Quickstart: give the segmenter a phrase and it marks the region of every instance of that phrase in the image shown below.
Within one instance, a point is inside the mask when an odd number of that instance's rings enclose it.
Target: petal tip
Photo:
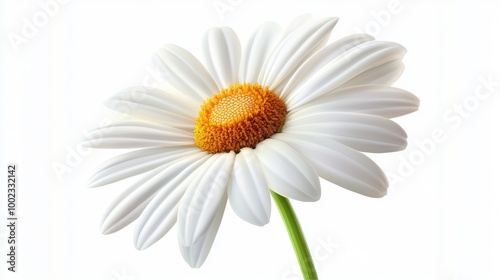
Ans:
[[[88,148],[93,148],[93,146],[90,140],[85,140],[80,142],[80,146]]]
[[[387,189],[384,189],[384,190],[377,193],[373,196],[371,197],[376,198],[382,198],[387,195]]]
[[[88,180],[86,183],[87,188],[94,188],[99,187],[99,183],[98,185],[95,181],[91,180]]]
[[[117,98],[115,97],[111,97],[103,101],[103,105],[108,108],[112,110],[116,110],[117,104]]]
[[[143,241],[145,240],[140,239],[134,242],[134,247],[135,245],[136,250],[142,251],[148,248],[150,246],[146,246],[147,244]]]
[[[110,226],[103,223],[103,225],[101,227],[101,233],[105,235],[106,235],[116,232],[116,230],[112,230],[114,229]]]
[[[306,194],[305,193],[303,197],[295,198],[297,200],[305,202],[314,202],[318,201],[321,197],[321,193],[319,192],[315,193],[312,193]]]
[[[146,249],[150,247],[154,242],[149,242],[147,233],[145,235],[144,233],[145,227],[144,229],[143,224],[139,224],[135,229],[133,237],[133,240],[134,246],[137,250],[141,251]]]

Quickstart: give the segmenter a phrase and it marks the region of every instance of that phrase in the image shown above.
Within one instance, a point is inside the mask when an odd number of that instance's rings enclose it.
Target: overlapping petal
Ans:
[[[281,93],[281,97],[285,100],[287,100],[290,93],[307,81],[329,63],[344,53],[357,46],[366,42],[374,40],[372,36],[365,34],[353,34],[355,35],[348,36],[334,42],[324,47],[302,64],[293,74],[289,81],[285,86]]]
[[[160,73],[167,82],[179,91],[197,101],[202,102],[209,97],[219,91],[213,78],[197,58],[196,58],[189,52],[178,46],[169,44],[164,46],[155,53],[152,58],[154,64]]]
[[[282,34],[282,39],[286,38],[287,37],[301,27],[311,23],[315,20],[314,19],[311,14],[303,14],[293,19],[285,28]]]
[[[290,118],[296,115],[306,115],[319,112],[355,112],[380,116],[388,118],[397,117],[408,114],[417,110],[420,103],[419,99],[411,93],[405,90],[388,86],[374,85],[360,85],[362,86],[351,87],[338,90],[332,92],[295,109],[291,110],[288,116]]]
[[[272,136],[273,139],[277,139],[287,143],[301,153],[310,163],[322,178],[354,192],[371,197],[381,197],[385,195],[387,191],[388,183],[386,176],[380,168],[373,161],[363,154],[333,140],[321,136],[311,137],[310,135],[297,133],[279,133]]]
[[[266,179],[268,187],[280,195],[290,198],[302,201],[315,201],[319,199],[321,193],[318,175],[307,159],[300,153],[286,143],[275,139],[266,139],[258,144],[255,150],[257,156],[262,165],[262,169]]]
[[[147,121],[120,121],[108,126],[96,129],[88,133],[89,137],[81,145],[94,148],[140,148],[166,146],[194,146],[194,140],[191,132],[170,126],[165,126],[148,122]]]
[[[218,85],[219,89],[222,89],[227,87],[238,80],[238,74],[241,56],[241,47],[240,42],[234,30],[228,27],[214,27],[209,29],[203,39],[203,53],[206,62],[207,68]]]
[[[199,153],[199,149],[192,147],[158,147],[152,148],[138,150],[123,154],[110,159],[105,162],[98,167],[96,172],[91,177],[88,182],[89,187],[96,187],[106,185],[136,175],[152,170],[175,160],[195,153]]]
[[[379,153],[399,151],[407,147],[406,132],[397,124],[387,118],[376,116],[357,113],[333,112],[319,112],[308,114],[297,114],[289,118],[281,131],[285,133],[291,132],[309,134],[311,138],[318,136],[329,138],[359,151]]]
[[[153,170],[150,176],[144,177],[121,194],[111,203],[104,215],[101,227],[102,232],[106,234],[112,233],[119,230],[133,221],[139,216],[149,202],[159,190],[175,177],[183,170],[192,164],[206,156],[206,152],[199,152],[199,153],[184,157],[168,164],[160,167]]]
[[[394,61],[401,60],[406,52],[405,48],[398,44],[390,42],[374,41],[370,41],[362,44],[349,50],[319,69],[306,81],[300,86],[290,91],[287,101],[288,108],[291,110],[314,99],[326,94],[336,89],[365,72],[389,62]],[[301,80],[301,77],[296,78]]]
[[[180,93],[176,92],[168,92],[154,87],[139,86],[128,88],[119,92],[112,97],[105,101],[105,105],[111,109],[137,118],[175,127],[193,129],[194,125],[193,119],[196,115],[199,109],[191,99]]]
[[[313,23],[302,26],[285,38],[274,50],[266,64],[265,69],[261,78],[259,78],[259,83],[270,87],[270,89],[279,92],[279,88],[284,86],[296,69],[308,58],[312,55],[326,43],[334,26],[335,26],[339,18],[326,18]]]
[[[353,86],[364,85],[392,85],[400,77],[403,72],[405,68],[404,63],[400,60],[394,60],[369,69],[368,69],[342,85],[338,88],[344,88]]]
[[[202,235],[206,233],[215,217],[219,206],[227,196],[227,187],[234,161],[235,153],[231,151],[230,153],[218,154],[213,155],[210,160],[201,166],[194,177],[180,203],[178,217],[178,230],[179,240],[183,246],[188,246],[193,245]]]
[[[134,242],[137,249],[142,250],[147,248],[163,237],[177,221],[178,208],[179,202],[182,197],[200,165],[204,163],[209,158],[209,154],[194,162],[181,171],[172,179],[165,184],[158,192],[146,207],[140,216],[138,220],[134,234]]]
[[[207,257],[209,253],[214,241],[222,219],[227,201],[227,196],[225,195],[222,199],[220,204],[217,206],[217,210],[214,217],[209,226],[206,232],[199,237],[193,244],[189,245],[185,245],[183,242],[179,241],[179,245],[182,256],[189,265],[194,268],[199,268],[203,264]]]
[[[243,148],[236,156],[228,188],[228,194],[230,203],[232,208],[239,217],[248,222],[255,225],[262,226],[269,222],[271,207],[271,202],[270,195],[260,162],[253,149],[249,148]]]
[[[279,39],[281,30],[280,26],[272,22],[262,24],[251,37],[246,45],[246,48],[241,61],[239,79],[242,82],[253,84],[257,82],[260,74],[264,65]]]

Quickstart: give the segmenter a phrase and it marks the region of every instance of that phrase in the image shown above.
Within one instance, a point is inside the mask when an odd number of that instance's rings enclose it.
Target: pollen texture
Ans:
[[[196,144],[199,148],[211,153],[219,153],[232,151],[239,152],[241,148],[246,147],[254,148],[260,142],[277,132],[278,128],[284,123],[286,115],[286,105],[274,92],[257,84],[236,84],[230,86],[219,93],[207,99],[201,107],[196,123],[194,134]]]

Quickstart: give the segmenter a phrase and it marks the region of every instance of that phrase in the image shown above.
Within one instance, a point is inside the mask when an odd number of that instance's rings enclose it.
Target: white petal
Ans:
[[[365,34],[357,34],[345,37],[326,46],[320,50],[302,64],[292,76],[284,88],[280,96],[286,100],[289,94],[289,93],[310,79],[313,75],[319,71],[330,62],[342,54],[356,46],[369,41],[374,40],[372,36]]]
[[[277,139],[284,141],[296,149],[304,155],[314,167],[321,177],[344,188],[369,197],[382,197],[387,193],[388,181],[383,172],[373,161],[363,154],[332,140],[318,136],[313,137],[306,135],[295,133],[277,133],[271,137]]]
[[[182,256],[189,265],[194,268],[199,268],[203,264],[207,257],[209,253],[215,238],[221,222],[227,201],[227,195],[224,196],[208,229],[204,234],[200,236],[196,242],[191,245],[187,246],[182,243],[179,236],[179,245]]]
[[[169,44],[164,46],[153,55],[153,63],[158,69],[163,78],[172,86],[184,94],[188,95],[195,100],[202,102],[209,97],[218,92],[218,89],[213,78],[201,63],[189,52],[178,46]]]
[[[203,166],[199,168],[194,178],[180,203],[178,218],[179,239],[183,245],[188,246],[194,244],[208,229],[217,212],[218,207],[222,203],[226,196],[228,182],[234,161],[234,152],[213,155],[211,160],[206,162]]]
[[[207,64],[207,68],[214,78],[219,89],[225,88],[238,81],[238,73],[241,56],[241,46],[235,31],[228,27],[214,27],[208,30],[203,40],[203,53]]]
[[[260,83],[264,85],[269,86],[271,90],[276,90],[280,85],[285,84],[297,68],[309,57],[326,43],[333,28],[337,22],[339,18],[325,18],[314,23],[303,26],[291,34],[278,45],[271,55],[267,63],[262,79]]]
[[[281,29],[278,24],[272,22],[268,22],[261,25],[252,36],[246,46],[246,49],[242,57],[240,68],[239,78],[240,82],[250,83],[253,84],[258,82],[258,78],[263,66],[276,44],[279,38]]]
[[[155,124],[150,122],[134,121],[121,121],[105,127],[102,127],[88,133],[89,137],[81,144],[86,147],[99,148],[138,148],[164,146],[194,146],[193,131],[187,131],[172,127]]]
[[[199,149],[195,148],[163,147],[153,148],[143,149],[127,153],[111,158],[99,166],[93,176],[88,180],[89,187],[97,187],[105,185],[149,171],[179,158],[199,152]]]
[[[378,153],[399,151],[405,149],[407,145],[407,136],[404,130],[396,123],[386,118],[377,116],[355,113],[322,112],[307,114],[296,114],[288,119],[282,130],[283,133],[293,132],[298,133],[306,133],[315,136],[317,135],[331,139],[357,150],[365,152],[371,152]]]
[[[367,85],[340,89],[328,94],[314,100],[302,106],[290,111],[287,117],[289,118],[296,114],[302,114],[304,115],[319,112],[337,111],[338,112],[356,112],[380,116],[390,118],[401,116],[416,111],[419,106],[419,99],[414,95],[409,92],[402,89],[392,87],[377,85]]]
[[[319,199],[321,192],[319,178],[317,173],[304,156],[284,142],[273,139],[266,139],[257,145],[255,152],[262,165],[262,170],[266,178],[268,187],[280,195],[290,198],[302,201],[315,201]]]
[[[330,62],[317,72],[301,86],[289,93],[289,98],[287,101],[287,107],[291,110],[316,98],[326,94],[336,89],[355,77],[360,74],[371,69],[391,61],[397,60],[401,60],[406,52],[405,48],[398,44],[390,42],[373,41],[369,41],[351,49]]]
[[[111,204],[105,213],[102,221],[101,230],[105,235],[119,230],[130,223],[137,218],[149,202],[159,190],[188,166],[206,156],[206,153],[201,152],[172,162],[165,166],[160,166],[145,176],[139,181],[117,197]]]
[[[314,19],[313,19],[312,15],[308,14],[304,14],[300,16],[299,16],[290,22],[287,26],[283,33],[283,38],[285,38],[294,32],[298,29],[305,25],[312,23]]]
[[[342,88],[355,86],[362,85],[385,85],[389,86],[393,84],[401,75],[404,71],[404,64],[399,60],[394,60],[363,72],[347,82],[340,87]]]
[[[268,223],[270,218],[271,204],[270,193],[259,160],[255,154],[254,150],[249,148],[243,148],[236,156],[229,184],[228,193],[230,204],[237,215],[244,220],[255,225],[262,226]]]
[[[207,155],[188,166],[184,169],[164,186],[154,197],[144,210],[138,220],[134,234],[134,243],[137,249],[142,250],[147,248],[163,237],[171,228],[177,220],[178,206],[180,200],[184,194],[189,184],[193,178],[197,168],[211,156]]]
[[[166,92],[158,88],[138,86],[125,89],[104,102],[106,106],[116,111],[136,117],[166,125],[193,130],[194,128],[194,120],[197,115],[200,103],[193,102],[193,100],[179,94]]]

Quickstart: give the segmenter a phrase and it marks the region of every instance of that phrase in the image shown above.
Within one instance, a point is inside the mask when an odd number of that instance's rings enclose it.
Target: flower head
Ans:
[[[105,215],[102,225],[103,233],[115,232],[138,218],[134,238],[137,249],[145,249],[160,239],[177,223],[179,243],[182,255],[191,266],[198,267],[204,262],[212,245],[228,200],[236,214],[247,222],[261,226],[269,222],[271,205],[269,189],[285,197],[302,201],[317,201],[320,197],[319,176],[349,190],[371,197],[380,197],[386,194],[388,182],[380,168],[362,152],[391,152],[405,149],[407,141],[405,131],[390,119],[415,111],[419,104],[418,99],[407,91],[389,86],[402,74],[405,49],[396,43],[376,41],[369,35],[357,34],[326,44],[337,18],[314,20],[302,17],[284,31],[275,23],[266,23],[259,27],[242,50],[236,33],[228,27],[210,28],[203,40],[204,64],[180,46],[165,45],[153,55],[154,66],[167,82],[163,87],[135,87],[124,90],[108,100],[107,105],[113,109],[129,114],[132,119],[117,122],[94,133],[96,139],[88,139],[87,145],[98,148],[141,148],[109,160],[102,165],[90,180],[90,186],[101,186],[139,174],[146,173],[114,201]]]

